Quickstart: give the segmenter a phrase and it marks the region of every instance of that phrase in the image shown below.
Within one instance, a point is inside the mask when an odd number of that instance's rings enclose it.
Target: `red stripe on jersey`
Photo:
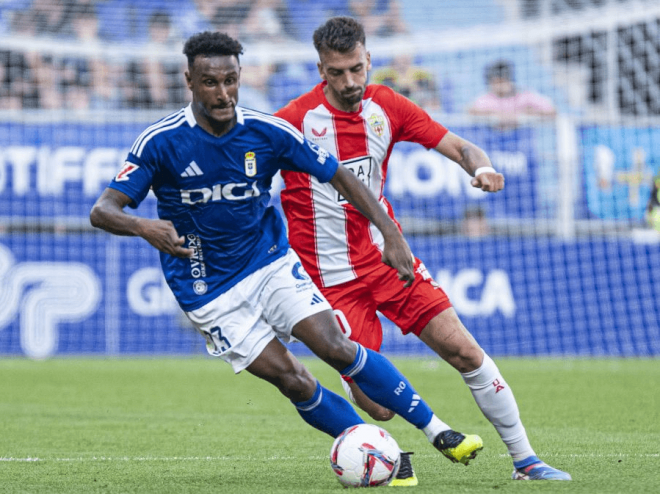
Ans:
[[[281,191],[281,205],[286,212],[289,232],[303,232],[312,229],[311,235],[289,235],[289,242],[303,262],[305,269],[318,287],[321,281],[317,252],[318,252],[315,217],[312,213],[314,206],[311,184],[311,176],[303,173],[282,170],[281,175],[286,184],[286,188]]]
[[[343,115],[333,115],[333,124],[337,141],[337,146],[339,154],[337,158],[342,161],[357,157],[366,156],[368,153],[368,142],[366,128],[366,123],[361,114],[357,113]]]
[[[361,270],[372,266],[381,260],[380,252],[374,248],[369,226],[371,222],[347,202],[344,206],[346,217],[346,235],[349,259],[354,271],[359,275]],[[336,142],[338,153],[338,159],[342,161],[369,155],[369,149],[367,129],[367,125],[361,112],[346,113],[333,109],[333,126],[335,130]]]

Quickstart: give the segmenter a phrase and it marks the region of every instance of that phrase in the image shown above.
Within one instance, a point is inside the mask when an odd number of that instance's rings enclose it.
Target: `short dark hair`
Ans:
[[[366,44],[366,37],[363,25],[353,18],[345,16],[340,16],[331,18],[314,32],[313,39],[315,48],[319,54],[324,51],[336,51],[343,53],[352,51],[356,46],[358,42],[365,46]]]
[[[499,78],[508,80],[513,81],[513,67],[510,61],[504,60],[499,60],[487,66],[485,72],[485,78],[487,83],[495,78]]]
[[[235,55],[238,61],[239,55],[243,53],[243,47],[239,42],[225,33],[205,31],[194,35],[189,38],[184,45],[183,52],[187,57],[189,66],[193,66],[196,56],[208,57],[213,56],[228,56]]]
[[[150,26],[158,25],[170,27],[171,23],[170,15],[167,12],[157,11],[150,16],[148,25]]]

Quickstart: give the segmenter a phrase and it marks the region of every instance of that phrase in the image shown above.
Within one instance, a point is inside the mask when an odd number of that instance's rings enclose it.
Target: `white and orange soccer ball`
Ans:
[[[387,485],[392,481],[398,472],[400,464],[400,450],[398,444],[390,434],[382,428],[371,424],[360,424],[348,428],[335,439],[330,452],[330,460],[332,468],[341,484],[347,487],[370,487]]]

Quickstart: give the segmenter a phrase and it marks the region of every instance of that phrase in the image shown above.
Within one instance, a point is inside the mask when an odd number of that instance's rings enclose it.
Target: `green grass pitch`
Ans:
[[[0,359],[0,492],[5,493],[263,493],[314,493],[343,491],[330,469],[328,455],[332,439],[304,424],[290,404],[273,387],[245,373],[235,376],[227,364],[208,358],[132,359],[57,359],[40,362],[17,359]],[[430,446],[423,434],[398,418],[384,425],[404,448],[415,452],[413,460],[420,482],[411,492],[424,493],[562,492],[587,493],[660,492],[660,361],[632,359],[591,360],[549,359],[497,359],[501,370],[515,392],[528,433],[539,457],[573,474],[574,482],[523,482],[510,480],[512,465],[497,434],[480,413],[459,375],[445,363],[429,359],[394,359],[442,419],[457,429],[482,435],[486,447],[469,467],[450,463]],[[327,387],[341,393],[337,375],[318,359],[303,360]]]

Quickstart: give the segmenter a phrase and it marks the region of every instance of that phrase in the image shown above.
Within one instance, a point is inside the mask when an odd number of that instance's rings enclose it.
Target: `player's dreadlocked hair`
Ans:
[[[205,57],[214,56],[227,56],[234,55],[239,60],[239,55],[243,53],[243,47],[238,41],[224,33],[206,31],[194,35],[189,38],[184,45],[183,52],[187,57],[189,66],[192,66],[196,57],[201,55]]]
[[[331,18],[314,32],[313,39],[314,45],[318,53],[328,50],[344,53],[352,51],[358,42],[366,47],[366,38],[364,28],[358,21],[350,17],[342,16]]]

